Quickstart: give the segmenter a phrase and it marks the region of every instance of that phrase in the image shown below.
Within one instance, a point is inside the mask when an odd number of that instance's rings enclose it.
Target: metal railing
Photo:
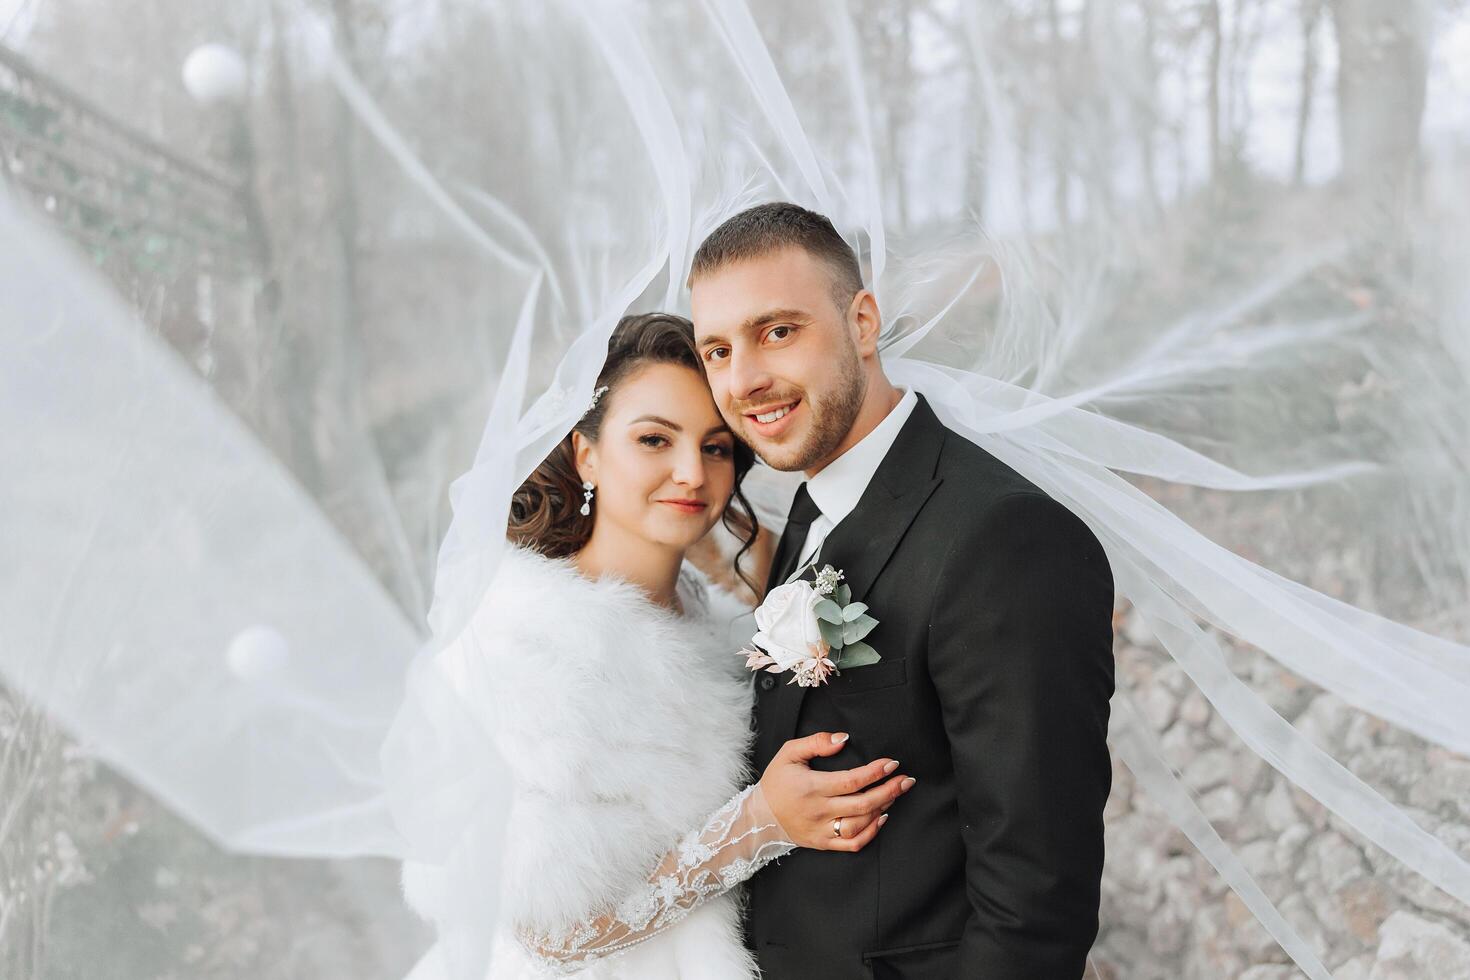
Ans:
[[[120,121],[4,46],[0,46],[0,176],[25,192],[101,264],[115,273],[136,272],[184,273],[186,269],[230,277],[250,275],[258,264],[250,233],[244,186],[239,177],[186,159]]]

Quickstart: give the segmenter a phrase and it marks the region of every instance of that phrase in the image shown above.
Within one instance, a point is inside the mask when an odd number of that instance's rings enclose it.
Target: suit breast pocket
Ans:
[[[884,659],[876,663],[861,667],[851,668],[831,678],[829,682],[831,693],[838,696],[855,694],[903,685],[907,680],[906,659]]]

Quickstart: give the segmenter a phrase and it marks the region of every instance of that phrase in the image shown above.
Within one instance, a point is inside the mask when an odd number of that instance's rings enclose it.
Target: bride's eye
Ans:
[[[669,440],[665,436],[657,434],[648,434],[639,437],[638,442],[643,445],[652,448],[660,448],[668,444]]]
[[[716,458],[723,459],[728,458],[733,455],[733,451],[732,447],[718,443],[705,445],[704,450],[708,455]]]

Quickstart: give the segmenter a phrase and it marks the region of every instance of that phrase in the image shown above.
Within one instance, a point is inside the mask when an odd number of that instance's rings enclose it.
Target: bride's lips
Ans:
[[[672,499],[662,499],[656,502],[668,505],[680,513],[692,515],[701,513],[708,508],[708,504],[704,501]]]
[[[795,424],[794,420],[805,403],[800,399],[787,403],[762,407],[758,412],[749,412],[743,413],[748,425],[753,433],[764,438],[778,438]],[[756,417],[761,414],[767,414],[783,407],[788,409],[787,413],[780,418],[770,422],[762,422]]]

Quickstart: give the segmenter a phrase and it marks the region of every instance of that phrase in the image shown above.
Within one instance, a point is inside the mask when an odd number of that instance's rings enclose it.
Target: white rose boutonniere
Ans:
[[[881,656],[863,639],[879,622],[867,613],[867,605],[852,602],[850,587],[840,584],[843,573],[827,564],[817,573],[815,583],[797,579],[773,589],[754,613],[757,629],[750,648],[742,650],[748,668],[776,673],[790,671],[791,681],[807,688],[825,683],[833,671],[876,663]]]

